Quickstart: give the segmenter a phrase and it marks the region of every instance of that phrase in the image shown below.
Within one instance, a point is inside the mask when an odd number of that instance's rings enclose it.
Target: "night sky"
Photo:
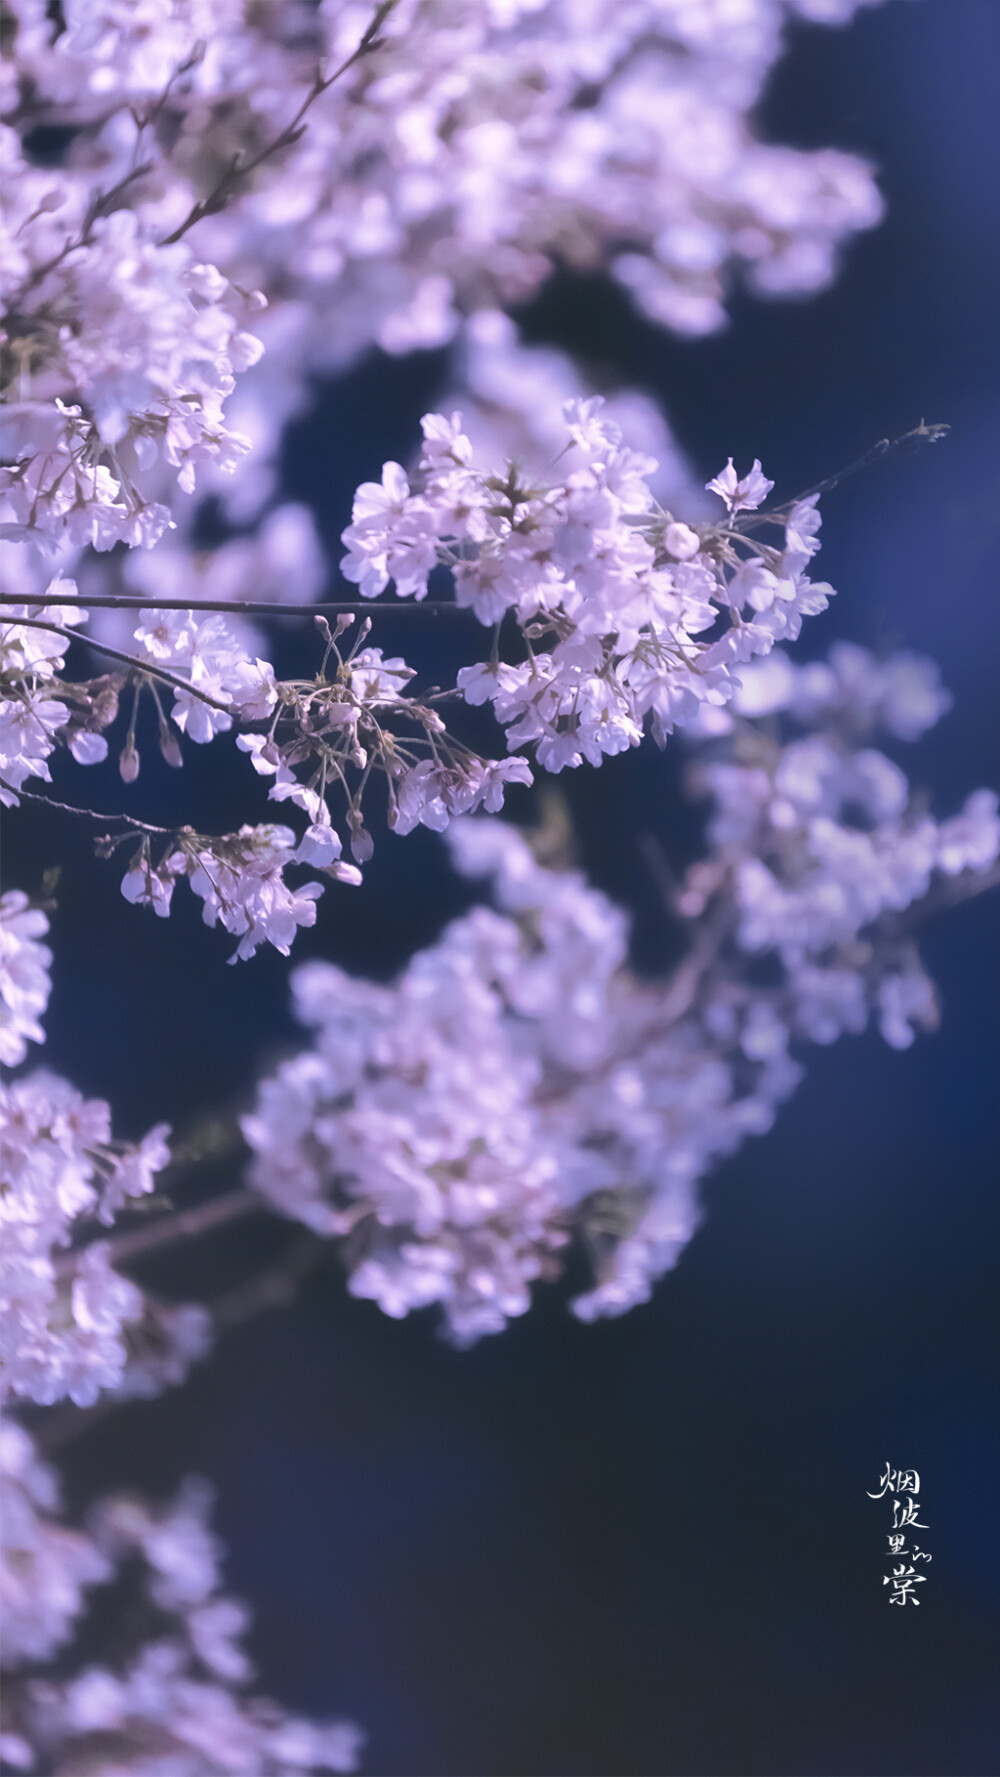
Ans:
[[[707,1183],[703,1226],[650,1304],[619,1321],[584,1328],[566,1313],[567,1286],[548,1286],[509,1332],[460,1354],[437,1339],[433,1313],[396,1324],[347,1295],[334,1267],[309,1280],[297,1305],[238,1328],[181,1391],[117,1413],[65,1451],[71,1500],[133,1482],[162,1497],[192,1471],[215,1481],[231,1589],[253,1604],[261,1687],[292,1709],[359,1720],[370,1734],[362,1768],[376,1777],[653,1777],[657,1774],[946,1774],[970,1777],[1000,1769],[997,1316],[1000,919],[988,896],[929,925],[922,950],[942,993],[943,1029],[900,1055],[870,1036],[809,1053],[807,1078],[768,1136],[750,1144]],[[605,280],[559,277],[521,318],[528,339],[553,341],[657,396],[701,477],[759,455],[783,499],[924,417],[953,427],[945,443],[855,477],[825,501],[821,574],[839,589],[828,614],[807,627],[797,658],[823,653],[836,638],[917,648],[938,659],[956,705],[937,731],[899,756],[943,816],[981,783],[999,784],[1000,538],[1000,2],[993,0],[892,0],[840,32],[800,26],[769,88],[760,124],[767,139],[861,151],[879,166],[889,217],[851,247],[836,288],[804,305],[734,299],[730,330],[705,342],[679,342],[640,322]],[[124,1133],[246,1104],[256,1075],[295,1043],[284,960],[271,953],[228,969],[229,937],[203,928],[191,895],[162,923],[121,902],[116,867],[92,862],[88,839],[33,813],[8,820],[8,883],[31,888],[46,864],[65,864],[46,1063],[112,1105]],[[348,519],[352,486],[410,451],[447,372],[443,353],[396,363],[374,357],[319,398],[288,444],[287,491],[311,501],[331,543]],[[670,946],[636,840],[651,831],[677,856],[693,841],[675,754],[651,747],[564,777],[583,861],[598,885],[634,911],[637,965],[662,965]],[[433,834],[380,843],[361,891],[330,889],[294,952],[386,978],[470,901]],[[160,820],[224,821],[246,773],[218,745],[173,778],[151,759],[135,792],[93,772],[94,796]],[[930,1566],[919,1609],[890,1609],[882,1585],[889,1506],[868,1498],[887,1462],[919,1469]],[[284,1225],[260,1221],[161,1276],[177,1294],[222,1288],[289,1239]],[[375,637],[439,675],[459,641],[397,622]]]

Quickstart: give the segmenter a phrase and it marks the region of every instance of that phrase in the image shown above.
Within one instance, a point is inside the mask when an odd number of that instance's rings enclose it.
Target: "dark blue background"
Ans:
[[[181,1392],[117,1414],[66,1453],[73,1498],[131,1480],[162,1494],[192,1470],[215,1478],[231,1586],[254,1604],[262,1685],[294,1708],[355,1716],[370,1732],[366,1771],[397,1774],[992,1773],[1000,1766],[997,1337],[998,924],[995,902],[972,903],[928,929],[923,949],[943,992],[943,1031],[900,1056],[870,1037],[811,1054],[807,1080],[772,1132],[722,1169],[706,1188],[707,1221],[651,1305],[616,1323],[578,1327],[553,1289],[508,1334],[461,1355],[441,1345],[425,1318],[394,1325],[325,1275],[307,1287],[300,1305],[235,1332]],[[530,338],[555,340],[657,393],[700,472],[759,455],[785,497],[922,417],[952,423],[947,443],[849,482],[825,503],[823,571],[840,595],[803,641],[815,653],[840,636],[925,649],[941,662],[956,709],[910,758],[943,815],[981,782],[1000,783],[996,712],[1000,514],[997,323],[1000,288],[1000,4],[995,0],[894,0],[840,33],[800,27],[767,95],[761,127],[774,140],[857,149],[880,164],[889,219],[852,247],[837,288],[804,306],[734,301],[730,332],[702,343],[677,342],[640,323],[605,282],[558,279],[523,319]],[[271,954],[228,970],[228,940],[201,928],[193,905],[162,925],[120,903],[115,869],[91,863],[86,842],[32,818],[9,824],[12,883],[65,858],[65,901],[53,928],[58,962],[46,1060],[90,1092],[111,1097],[131,1133],[166,1114],[181,1124],[218,1101],[245,1102],[248,1079],[295,1036],[286,1008],[286,964]],[[331,540],[346,520],[353,483],[410,449],[445,370],[430,354],[399,365],[374,360],[325,395],[288,450],[288,486],[313,500]],[[588,869],[636,914],[637,957],[648,967],[670,952],[635,836],[651,829],[676,849],[690,843],[673,754],[641,753],[565,778]],[[468,899],[431,835],[382,841],[361,892],[331,891],[298,951],[386,977]],[[919,1609],[890,1609],[881,1581],[889,1505],[866,1498],[886,1462],[918,1467],[931,1562]],[[224,820],[245,774],[219,767],[208,784],[199,759],[179,782],[159,773],[157,818]],[[208,1249],[188,1287],[213,1288],[285,1236],[263,1224]],[[398,623],[383,638],[442,673],[457,641]],[[108,782],[106,806],[149,806],[150,767],[133,793]]]

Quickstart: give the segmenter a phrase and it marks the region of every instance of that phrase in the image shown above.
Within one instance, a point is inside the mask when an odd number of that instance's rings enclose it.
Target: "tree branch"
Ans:
[[[19,616],[13,620],[19,626],[33,627],[59,635],[71,642],[84,641],[97,650],[150,678],[156,678],[176,689],[185,691],[214,709],[231,716],[233,712],[231,707],[199,690],[196,686],[154,663],[141,660],[94,638],[40,619]]]
[[[1000,860],[986,871],[966,870],[955,876],[938,878],[924,897],[897,915],[884,915],[880,925],[892,936],[900,935],[922,925],[924,921],[989,891],[1000,884]]]
[[[91,199],[78,236],[64,242],[59,251],[46,262],[34,268],[19,288],[7,300],[7,325],[11,326],[22,319],[18,304],[72,253],[92,244],[94,224],[111,212],[117,198],[133,183],[153,171],[153,162],[134,165],[108,192],[97,191]]]

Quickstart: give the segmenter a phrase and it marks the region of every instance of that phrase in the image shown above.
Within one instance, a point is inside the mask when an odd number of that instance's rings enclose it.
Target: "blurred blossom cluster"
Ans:
[[[226,1777],[294,1777],[298,1774],[355,1770],[362,1734],[347,1722],[318,1724],[288,1715],[277,1704],[247,1691],[255,1670],[240,1642],[251,1620],[246,1605],[220,1591],[220,1547],[207,1525],[212,1493],[203,1483],[188,1481],[175,1501],[161,1509],[127,1496],[101,1500],[91,1509],[88,1531],[69,1530],[60,1523],[58,1493],[52,1470],[39,1460],[24,1429],[9,1422],[0,1432],[0,1465],[6,1504],[0,1542],[0,1585],[5,1633],[5,1724],[0,1736],[0,1756],[13,1771],[84,1771],[124,1777]],[[64,1660],[57,1679],[36,1676],[35,1667],[69,1642],[85,1613],[84,1588],[116,1585],[119,1615],[140,1639],[124,1668],[93,1662],[68,1671]]]
[[[675,1263],[699,1221],[696,1187],[715,1161],[766,1130],[802,1073],[796,1054],[804,1042],[828,1043],[875,1020],[885,1040],[899,1049],[937,1021],[933,985],[899,916],[929,895],[935,880],[990,869],[1000,852],[997,796],[979,791],[958,815],[940,823],[920,811],[902,771],[882,753],[863,744],[880,714],[886,727],[912,739],[942,700],[932,663],[904,657],[883,669],[861,649],[836,650],[830,666],[799,671],[782,654],[765,695],[771,711],[811,705],[823,722],[806,737],[780,740],[736,712],[691,770],[695,792],[710,796],[709,852],[682,881],[675,910],[690,928],[689,957],[670,978],[658,982],[638,977],[628,964],[627,920],[575,870],[546,867],[533,852],[529,835],[494,820],[457,820],[448,831],[457,868],[472,876],[489,876],[499,912],[477,907],[414,959],[392,987],[351,979],[342,970],[319,961],[299,968],[292,977],[297,1016],[317,1031],[314,1047],[282,1065],[242,1124],[255,1155],[250,1181],[281,1211],[342,1242],[350,1289],[395,1317],[431,1303],[441,1303],[449,1332],[460,1345],[501,1328],[530,1305],[530,1284],[556,1276],[570,1241],[580,1242],[594,1272],[593,1287],[573,1302],[580,1318],[619,1314],[648,1299],[653,1282]],[[774,966],[766,987],[748,969],[748,959],[768,957]],[[766,689],[747,675],[749,701]]]
[[[312,370],[341,368],[375,342],[395,354],[449,343],[471,314],[530,297],[557,262],[610,269],[650,317],[683,333],[703,334],[723,324],[726,283],[739,268],[762,294],[806,293],[830,282],[840,241],[879,220],[881,204],[868,166],[835,150],[808,153],[756,142],[749,121],[791,15],[844,23],[857,8],[845,0],[391,0],[374,11],[363,4],[206,5],[203,0],[68,0],[55,18],[36,0],[11,0],[13,51],[3,70],[8,437],[2,482],[9,535],[45,534],[80,545],[152,544],[168,524],[175,489],[214,488],[254,448],[266,464]],[[270,487],[259,467],[236,497],[243,510]],[[224,412],[227,397],[265,351],[263,363]],[[62,140],[58,166],[38,145]]]
[[[313,960],[292,973],[295,1011],[314,1038],[265,1077],[240,1127],[250,1158],[242,1197],[336,1243],[353,1292],[396,1318],[430,1305],[462,1346],[527,1311],[536,1282],[589,1268],[572,1310],[586,1321],[642,1304],[697,1228],[701,1180],[774,1117],[801,1077],[805,1048],[874,1026],[900,1050],[938,1017],[915,941],[923,914],[995,880],[1000,843],[997,797],[985,788],[939,819],[896,759],[950,707],[933,662],[841,644],[805,665],[787,651],[834,593],[810,577],[821,525],[817,493],[775,504],[761,463],[727,465],[698,487],[660,412],[641,390],[593,390],[565,353],[523,344],[506,309],[536,293],[557,266],[608,272],[652,321],[692,336],[720,327],[735,278],[763,296],[802,295],[829,283],[842,242],[882,213],[870,167],[834,149],[808,153],[756,140],[752,116],[792,18],[843,25],[866,0],[268,0],[7,1],[2,103],[5,430],[0,476],[0,803],[27,812],[50,784],[117,863],[123,900],[165,919],[182,881],[243,961],[267,943],[286,956],[329,886],[358,887],[381,832],[444,831],[455,868],[491,892],[383,985]],[[8,1418],[0,1442],[7,1505],[0,1545],[8,1682],[0,1754],[14,1770],[128,1777],[278,1777],[355,1768],[359,1731],[301,1721],[250,1692],[246,1607],[222,1593],[205,1489],[193,1481],[167,1507],[127,1498],[100,1501],[81,1530],[61,1521],[57,1485],[22,1425]],[[157,1396],[211,1349],[213,1321],[202,1304],[163,1300],[128,1276],[134,1210],[170,1229],[168,1125],[131,1144],[114,1139],[110,1105],[29,1064],[0,1092],[0,1353],[3,1397],[36,1410]],[[704,813],[700,854],[664,892],[684,954],[660,980],[636,973],[625,914],[585,880],[557,823],[519,829],[498,817],[507,792],[650,742],[684,748],[687,792]],[[357,486],[339,565],[351,608],[318,607],[332,573],[310,511],[278,493],[281,439],[318,375],[342,370],[374,347],[393,355],[450,345],[444,394],[423,420],[420,456]],[[231,745],[246,805],[224,833],[87,810],[86,772],[111,758],[134,785],[152,734],[171,768]],[[50,893],[15,887],[0,898],[0,1060],[18,1070],[43,1040],[53,958]],[[448,606],[465,660],[438,689],[378,644],[377,614],[401,600]],[[74,1652],[88,1587],[112,1587],[126,1629],[107,1658]],[[268,617],[314,616],[310,671],[282,677]],[[201,548],[206,495],[233,533]]]

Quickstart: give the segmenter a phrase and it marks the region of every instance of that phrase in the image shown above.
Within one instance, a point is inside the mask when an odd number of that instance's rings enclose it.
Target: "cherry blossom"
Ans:
[[[731,514],[741,510],[756,510],[775,485],[763,475],[759,460],[755,460],[749,473],[742,478],[738,477],[730,457],[725,469],[707,483],[707,489],[723,499]]]
[[[793,508],[787,518],[784,551],[769,548],[766,562],[738,532],[710,524],[702,533],[664,513],[647,486],[657,463],[624,443],[620,428],[606,417],[601,398],[565,402],[559,456],[566,464],[558,482],[526,481],[512,465],[502,474],[478,468],[459,413],[424,417],[423,487],[414,494],[398,465],[387,465],[382,488],[368,483],[357,495],[344,568],[365,596],[378,597],[402,559],[401,594],[422,597],[435,559],[452,567],[457,600],[490,626],[512,614],[530,645],[528,661],[515,666],[498,659],[459,670],[458,686],[470,703],[490,702],[508,732],[508,746],[535,745],[540,765],[553,772],[638,745],[647,717],[657,738],[733,696],[741,663],[770,651],[776,640],[797,637],[803,617],[824,610],[832,589],[810,583],[803,571],[817,546],[815,502]],[[758,505],[772,486],[758,467],[740,484],[730,466],[733,511]]]
[[[51,779],[47,760],[57,743],[57,733],[71,721],[71,706],[51,693],[65,660],[71,627],[79,625],[87,615],[77,607],[55,603],[29,607],[6,607],[2,615],[11,621],[0,622],[0,668],[5,692],[0,709],[0,803],[9,807],[17,804],[18,792],[27,778]],[[60,591],[73,596],[76,590],[74,583],[58,578],[51,582],[48,592],[57,599]]]

